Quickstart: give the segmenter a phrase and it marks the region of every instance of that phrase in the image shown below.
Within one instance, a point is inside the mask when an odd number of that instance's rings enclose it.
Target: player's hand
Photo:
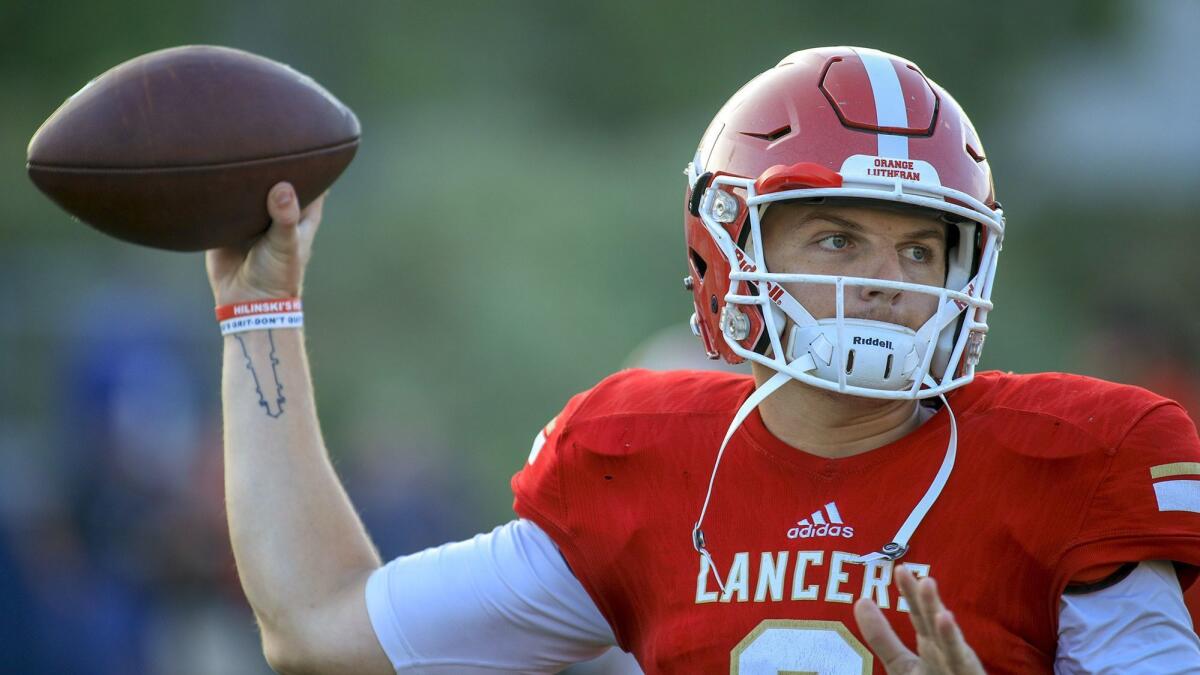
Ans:
[[[950,611],[944,607],[938,594],[936,583],[932,578],[917,579],[903,564],[895,567],[895,579],[902,595],[908,602],[911,620],[917,635],[917,654],[910,651],[900,640],[876,604],[868,597],[861,598],[854,606],[854,613],[859,628],[870,648],[882,662],[889,675],[974,675],[986,673],[975,653],[966,642]]]
[[[259,299],[300,296],[305,268],[311,255],[313,240],[320,222],[325,194],[315,200],[301,212],[296,194],[289,182],[275,184],[268,194],[266,206],[273,222],[264,234],[240,246],[209,250],[206,254],[206,268],[217,305]]]

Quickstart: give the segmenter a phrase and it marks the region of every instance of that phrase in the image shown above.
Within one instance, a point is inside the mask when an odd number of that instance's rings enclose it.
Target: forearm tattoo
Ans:
[[[286,400],[283,384],[279,379],[277,366],[281,363],[277,357],[272,330],[266,330],[270,348],[267,357],[270,368],[269,381],[266,386],[273,392],[273,401],[268,400],[263,388],[263,382],[259,376],[242,334],[235,334],[244,355],[247,369],[250,373],[259,399],[258,403],[268,417],[277,418],[283,415]],[[263,369],[264,377],[268,372]]]

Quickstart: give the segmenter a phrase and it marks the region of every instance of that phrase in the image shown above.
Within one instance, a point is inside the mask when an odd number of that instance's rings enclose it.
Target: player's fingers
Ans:
[[[221,248],[207,250],[205,254],[206,270],[211,281],[225,278],[240,266],[244,261],[253,240]]]
[[[311,226],[314,228],[319,225],[322,218],[324,201],[328,194],[328,190],[308,205],[300,214],[300,225],[305,226]]]
[[[951,673],[958,675],[971,675],[984,672],[982,665],[977,656],[967,643],[951,612],[943,608],[934,617],[935,629],[941,652]]]
[[[306,247],[311,247],[311,243],[322,220],[324,203],[329,191],[327,191],[307,206],[300,214],[300,221],[298,227],[298,232]]]
[[[206,270],[210,283],[214,285],[226,276],[230,263],[228,259],[230,254],[227,250],[221,249],[213,249],[205,252],[205,264]]]
[[[281,182],[272,187],[268,195],[267,207],[272,220],[272,231],[278,226],[285,230],[294,229],[300,220],[300,210],[294,189],[289,183]]]
[[[286,268],[300,258],[300,243],[297,228],[300,218],[300,210],[295,192],[290,184],[284,182],[274,185],[268,195],[268,209],[272,222],[264,238],[264,253],[272,260]]]
[[[919,658],[905,646],[888,623],[882,612],[870,598],[862,597],[854,604],[854,615],[859,629],[871,650],[881,661],[888,672],[893,675],[909,673],[919,664]]]
[[[928,633],[937,649],[936,657],[938,662],[946,667],[948,672],[953,673],[958,672],[949,661],[948,648],[939,629],[939,621],[950,613],[941,602],[936,580],[931,577],[917,579],[917,598],[920,604],[922,615],[928,626]],[[921,656],[925,656],[924,651]]]
[[[211,249],[205,252],[205,265],[208,275],[212,277],[223,272],[227,264],[226,260],[229,254],[225,249]]]
[[[931,577],[918,580],[917,587],[917,592],[921,603],[923,614],[931,623],[931,629],[935,617],[946,608],[941,601],[936,581]]]
[[[925,612],[919,596],[917,579],[908,568],[901,564],[895,567],[895,578],[901,594],[908,604],[910,619],[919,637],[932,638],[931,627],[928,616]]]

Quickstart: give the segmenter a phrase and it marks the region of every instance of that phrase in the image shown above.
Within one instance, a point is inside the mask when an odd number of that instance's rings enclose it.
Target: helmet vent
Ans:
[[[855,354],[855,350],[849,350],[847,355],[846,366],[845,370],[848,375],[853,373],[854,360]]]
[[[886,360],[884,374],[883,376],[885,380],[890,376],[893,364],[894,355],[889,353]]]
[[[689,253],[692,264],[700,281],[703,282],[707,268],[707,264],[699,254],[693,249],[689,247]]]
[[[984,162],[986,158],[983,153],[979,151],[968,142],[965,146],[966,152],[973,158],[975,162],[980,163]]]
[[[790,125],[786,125],[767,133],[741,132],[744,135],[770,142],[775,141],[791,133],[792,130]]]

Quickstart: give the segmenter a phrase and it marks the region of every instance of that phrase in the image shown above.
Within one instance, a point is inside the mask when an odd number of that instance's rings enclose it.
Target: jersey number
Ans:
[[[866,648],[841,622],[805,620],[764,620],[744,638],[731,652],[731,675],[870,675],[873,667],[873,656]]]

